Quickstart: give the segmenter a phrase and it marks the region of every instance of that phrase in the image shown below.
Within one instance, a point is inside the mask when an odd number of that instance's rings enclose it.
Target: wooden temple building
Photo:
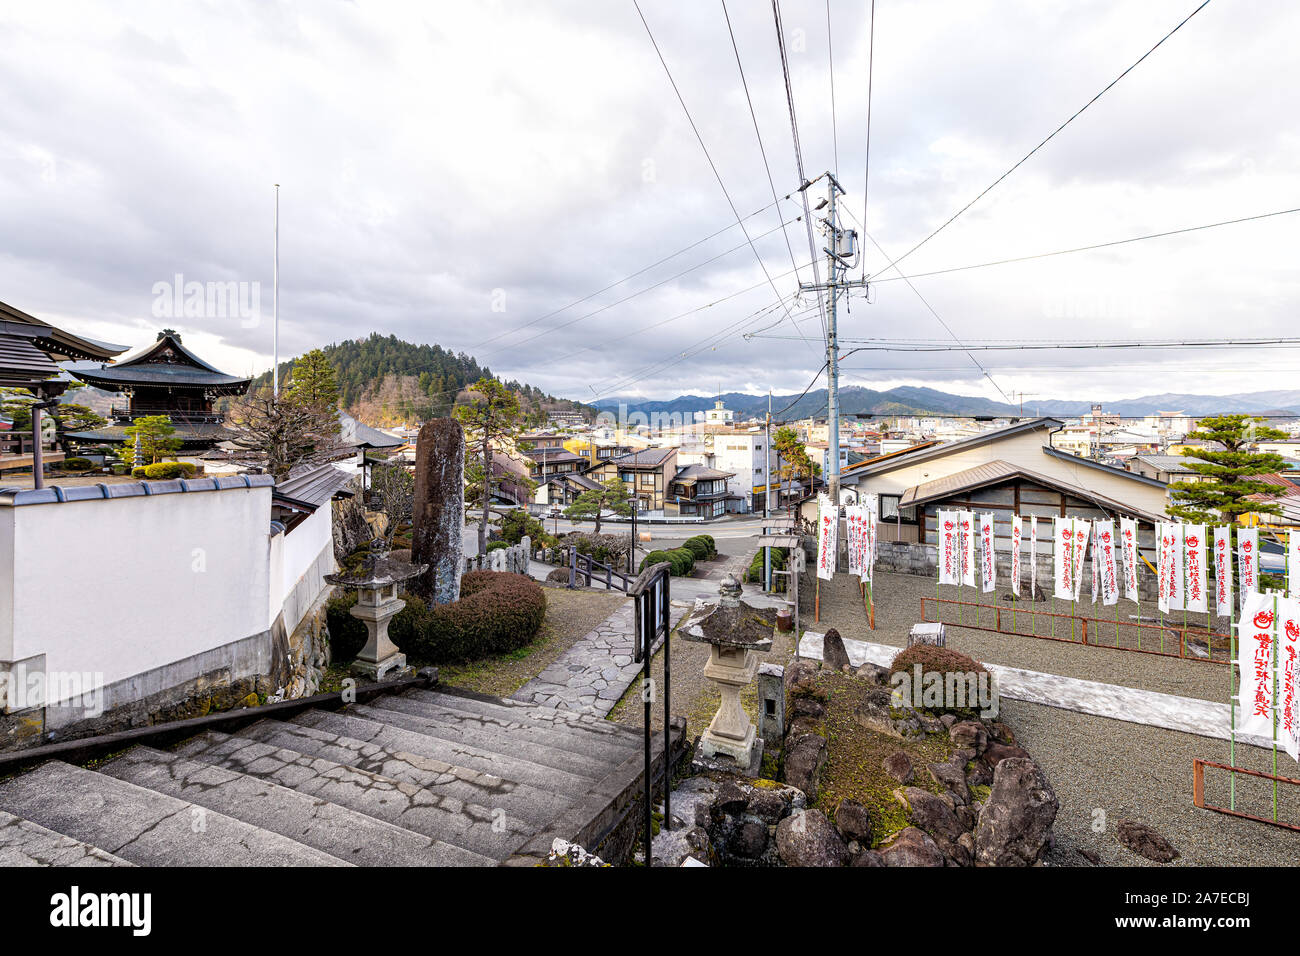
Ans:
[[[55,450],[44,448],[41,441],[43,412],[52,406],[69,385],[57,363],[67,361],[107,361],[126,350],[125,346],[114,345],[71,334],[0,301],[0,388],[27,390],[34,396],[31,430],[21,432],[8,427],[0,428],[0,470],[32,468],[35,488],[41,488],[43,464],[61,460],[64,456]]]
[[[229,437],[223,413],[213,407],[219,397],[242,395],[249,389],[251,379],[223,373],[184,348],[179,334],[171,330],[158,333],[157,341],[142,353],[112,365],[78,366],[69,370],[79,381],[106,391],[123,393],[127,399],[126,406],[111,409],[110,424],[93,431],[68,433],[66,437],[74,441],[90,443],[119,443],[126,440],[125,430],[139,417],[166,414],[175,430],[173,437],[182,441],[181,452],[198,453]]]

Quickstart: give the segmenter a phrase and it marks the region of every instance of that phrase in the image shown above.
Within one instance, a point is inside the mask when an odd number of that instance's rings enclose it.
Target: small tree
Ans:
[[[1221,520],[1235,526],[1245,513],[1277,514],[1281,511],[1274,503],[1248,500],[1249,496],[1269,493],[1273,486],[1252,477],[1283,469],[1284,461],[1281,455],[1248,450],[1254,442],[1285,439],[1289,436],[1277,429],[1258,425],[1263,419],[1237,414],[1207,418],[1200,421],[1196,430],[1186,435],[1186,440],[1208,442],[1220,446],[1220,451],[1209,448],[1188,449],[1188,467],[1211,480],[1195,482],[1182,481],[1169,484],[1171,504],[1167,512],[1173,517],[1196,523],[1210,523]]]
[[[322,350],[315,349],[299,357],[294,363],[285,392],[287,399],[304,406],[331,411],[336,410],[339,404],[339,396],[336,371]]]
[[[250,393],[233,404],[229,420],[234,427],[233,441],[239,448],[238,457],[258,464],[279,481],[286,479],[293,468],[301,464],[316,464],[334,459],[345,451],[338,441],[339,427],[335,410],[303,404],[290,400],[284,394],[277,398],[266,388],[254,393]]]
[[[795,430],[786,425],[777,430],[773,436],[772,443],[779,456],[779,475],[782,480],[791,480],[802,476],[807,478],[810,491],[812,487],[812,480],[819,467],[811,460],[804,444],[799,438]]]
[[[594,534],[600,534],[602,511],[607,510],[621,516],[629,516],[633,512],[625,483],[616,477],[604,482],[600,489],[591,489],[581,494],[564,512],[565,516],[575,521],[595,518]]]
[[[118,458],[128,466],[133,466],[139,457],[146,465],[173,458],[182,445],[182,441],[174,437],[175,429],[167,415],[150,415],[136,418],[131,425],[124,429],[125,443],[117,449]]]
[[[477,396],[470,404],[457,406],[452,415],[464,427],[466,442],[466,503],[477,500],[481,508],[478,539],[479,553],[486,554],[488,519],[493,492],[500,487],[503,479],[492,466],[494,448],[512,445],[523,427],[523,417],[518,396],[497,379],[479,378],[471,390]]]
[[[413,514],[414,488],[414,475],[404,464],[397,462],[388,464],[376,465],[371,468],[371,489],[379,498],[382,510],[387,515],[390,532],[394,531],[397,526],[411,521]]]
[[[53,414],[57,421],[61,432],[71,432],[92,431],[107,425],[107,419],[97,413],[87,406],[74,403],[66,403],[56,406],[53,410]]]

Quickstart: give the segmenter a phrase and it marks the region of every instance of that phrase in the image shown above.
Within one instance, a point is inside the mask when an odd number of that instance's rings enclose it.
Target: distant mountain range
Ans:
[[[902,387],[881,391],[855,386],[840,388],[841,409],[844,414],[909,415],[933,414],[965,416],[1020,416],[1020,406],[974,396],[964,396],[922,387]],[[1220,413],[1243,413],[1300,416],[1300,390],[1277,390],[1221,396],[1167,393],[1103,403],[1104,412],[1126,416],[1141,416],[1163,411],[1181,411],[1194,417]],[[684,415],[712,407],[717,398],[740,419],[763,416],[768,410],[768,396],[734,392],[710,397],[689,395],[662,401],[615,397],[594,402],[597,409],[617,413],[620,405],[626,405],[628,413],[674,413]],[[782,421],[826,415],[827,389],[819,389],[799,398],[797,393],[771,397],[774,418]],[[1092,401],[1036,400],[1025,403],[1024,416],[1076,417],[1091,412]]]

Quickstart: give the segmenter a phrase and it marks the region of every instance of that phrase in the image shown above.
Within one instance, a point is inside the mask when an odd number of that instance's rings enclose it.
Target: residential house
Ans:
[[[613,478],[619,478],[625,483],[630,498],[636,501],[638,509],[644,511],[663,511],[670,481],[677,471],[677,448],[649,448],[610,459],[588,472],[586,476],[602,483]]]
[[[670,481],[664,509],[666,515],[693,516],[708,518],[718,517],[725,513],[729,496],[728,479],[735,478],[734,474],[700,464],[691,464],[677,470]]]

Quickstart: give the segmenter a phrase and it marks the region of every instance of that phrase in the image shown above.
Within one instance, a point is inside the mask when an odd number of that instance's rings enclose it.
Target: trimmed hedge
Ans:
[[[199,471],[193,463],[169,461],[170,462],[158,462],[143,466],[138,466],[132,469],[132,476],[136,478],[144,478],[150,480],[164,480],[193,477]]]
[[[761,582],[763,577],[763,549],[759,548],[747,569],[744,578],[745,582]],[[788,548],[772,547],[771,552],[772,570],[784,570],[788,559]],[[777,577],[778,587],[784,579]]]
[[[675,576],[688,576],[694,568],[695,557],[691,551],[684,547],[666,551],[660,550],[649,552],[642,561],[638,570],[644,570],[645,567],[659,563],[666,562],[670,565],[670,575]]]
[[[697,555],[697,560],[708,560],[716,557],[717,553],[715,541],[711,535],[701,534],[688,539],[683,546]]]
[[[407,605],[389,622],[389,637],[400,649],[419,662],[439,664],[463,661],[505,653],[530,643],[543,623],[546,609],[545,593],[529,576],[477,570],[462,576],[461,599],[450,604],[429,606],[421,598],[408,592],[402,595]],[[333,660],[352,660],[364,646],[368,636],[366,625],[349,614],[359,597],[356,590],[338,592],[325,604]]]
[[[895,656],[890,666],[890,675],[901,673],[911,675],[914,671],[914,665],[920,664],[922,675],[929,673],[987,675],[987,670],[981,663],[958,651],[927,644],[917,644],[903,650]],[[922,707],[920,701],[912,701],[913,708],[936,714],[946,712],[967,716],[976,713],[975,707]]]
[[[57,467],[67,471],[81,471],[88,470],[93,467],[92,463],[89,459],[82,457],[71,457],[63,460]]]
[[[495,540],[487,542],[486,551],[487,553],[511,547],[510,542],[503,540]]]

